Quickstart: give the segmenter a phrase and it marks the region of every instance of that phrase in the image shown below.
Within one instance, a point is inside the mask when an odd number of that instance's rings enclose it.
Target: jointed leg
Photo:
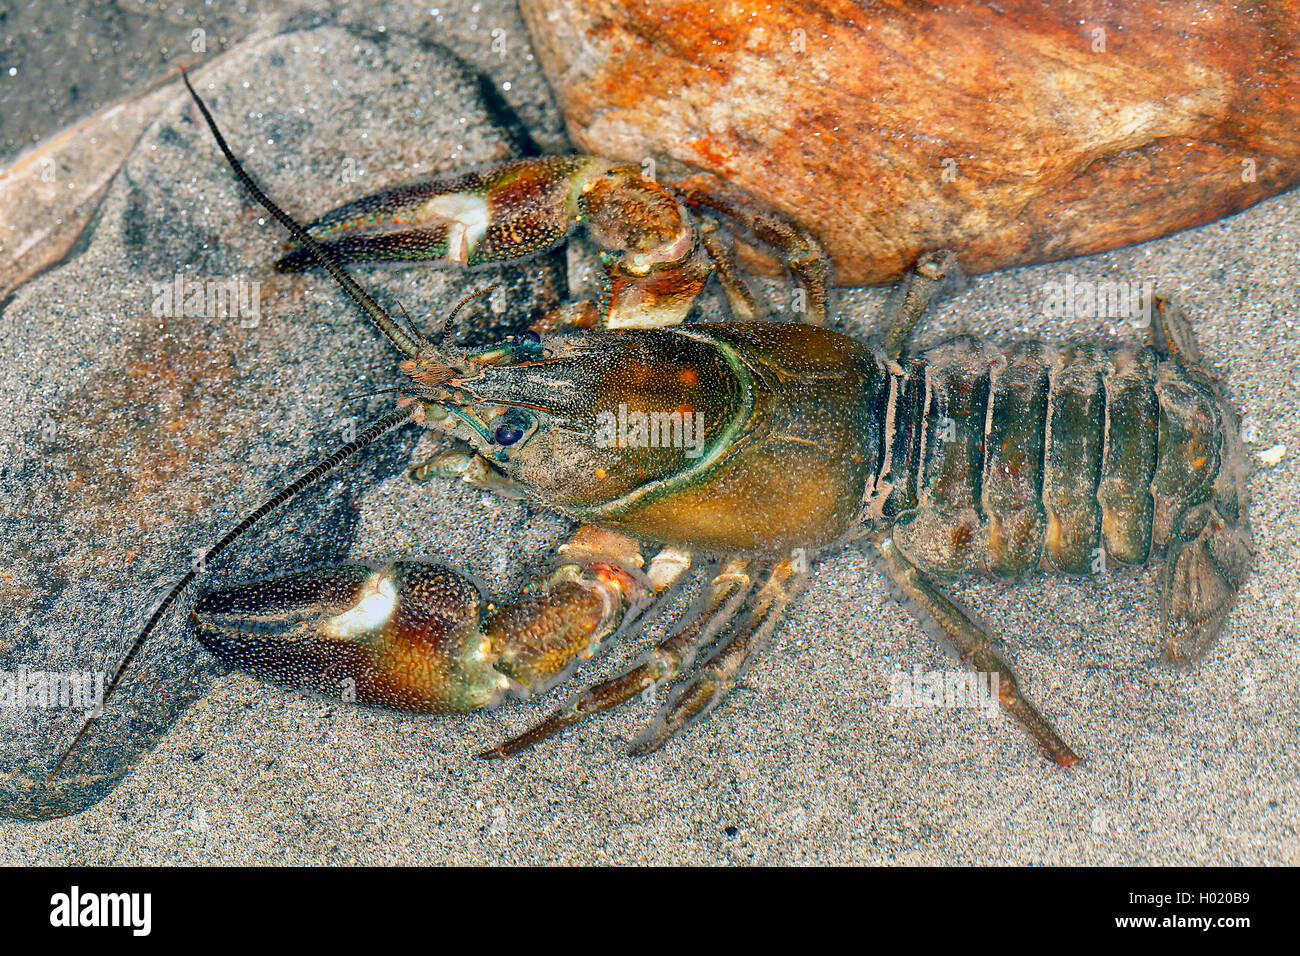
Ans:
[[[1080,759],[1061,739],[1056,731],[1019,690],[1015,675],[993,650],[991,635],[979,622],[936,587],[886,538],[878,543],[878,548],[891,578],[906,598],[904,603],[926,624],[936,625],[952,644],[961,658],[978,672],[997,675],[999,696],[1002,706],[1022,724],[1050,759],[1062,766],[1074,766]]]
[[[798,570],[791,559],[777,563],[761,587],[750,594],[745,616],[726,639],[714,656],[704,664],[691,681],[674,694],[628,750],[631,755],[640,756],[657,750],[689,723],[717,705],[732,687],[738,674],[766,642],[790,602],[805,586],[809,578],[808,570]]]
[[[749,590],[750,580],[746,572],[747,562],[733,558],[706,588],[699,606],[686,623],[650,651],[643,662],[616,676],[594,685],[575,696],[543,720],[522,733],[480,753],[482,759],[512,756],[580,722],[589,716],[611,708],[643,692],[653,685],[671,681],[677,674],[691,666],[701,647],[706,646],[732,616]]]
[[[711,222],[701,224],[701,241],[714,266],[719,281],[728,299],[732,316],[737,321],[754,321],[767,317],[768,311],[748,285],[739,271],[732,252],[717,235],[717,225]]]
[[[754,202],[741,191],[711,176],[694,177],[673,185],[673,190],[688,205],[708,209],[722,216],[747,239],[772,248],[794,276],[806,298],[805,321],[811,324],[824,325],[827,319],[827,288],[830,280],[828,261],[820,245],[810,234],[779,215],[756,208]]]
[[[901,355],[925,310],[936,300],[966,287],[967,279],[954,254],[944,249],[923,256],[899,285],[890,300],[887,311],[882,348],[888,357],[895,360]]]

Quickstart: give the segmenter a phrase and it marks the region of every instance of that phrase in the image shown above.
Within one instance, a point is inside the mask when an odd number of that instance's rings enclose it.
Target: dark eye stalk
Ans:
[[[533,359],[542,357],[541,336],[533,330],[526,330],[512,337],[510,344],[512,351],[521,358],[528,359]]]
[[[510,446],[519,442],[531,427],[533,423],[531,417],[519,412],[510,412],[504,417],[502,423],[494,430],[494,440],[496,444],[503,446]]]

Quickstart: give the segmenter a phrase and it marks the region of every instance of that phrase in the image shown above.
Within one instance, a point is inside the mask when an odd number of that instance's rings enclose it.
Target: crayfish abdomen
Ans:
[[[1202,366],[1152,346],[1109,348],[1024,342],[1001,349],[961,336],[903,361],[889,373],[885,414],[871,454],[883,462],[871,481],[869,515],[888,528],[895,547],[920,569],[938,573],[978,572],[1013,577],[1038,570],[1077,573],[1100,572],[1108,560],[1138,565],[1162,556],[1165,566],[1161,589],[1168,649],[1178,659],[1198,654],[1216,634],[1249,568],[1251,549],[1244,480],[1246,469],[1236,416]],[[1166,311],[1161,327],[1184,321]]]

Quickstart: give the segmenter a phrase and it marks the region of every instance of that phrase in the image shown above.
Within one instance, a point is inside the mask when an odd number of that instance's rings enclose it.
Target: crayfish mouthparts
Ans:
[[[399,368],[413,379],[419,386],[432,392],[455,377],[457,373],[453,367],[439,360],[420,355],[413,359],[408,359],[401,362]]]

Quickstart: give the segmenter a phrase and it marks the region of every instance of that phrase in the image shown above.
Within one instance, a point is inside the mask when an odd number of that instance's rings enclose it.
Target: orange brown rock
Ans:
[[[853,3],[839,0],[781,4],[631,0],[522,0],[521,7],[577,149],[621,160],[657,159],[663,171],[707,175],[737,185],[811,230],[827,248],[842,286],[887,282],[931,248],[951,247],[972,272],[1099,252],[1212,221],[1286,189],[1300,177],[1300,5],[1294,0],[1118,0],[1083,4],[1036,0]]]

